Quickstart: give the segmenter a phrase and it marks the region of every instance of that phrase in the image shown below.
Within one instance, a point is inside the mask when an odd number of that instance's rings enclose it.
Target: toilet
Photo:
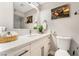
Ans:
[[[70,37],[57,36],[56,35],[57,42],[57,46],[58,50],[55,52],[55,56],[70,56],[70,54],[68,52],[70,47],[70,43],[72,38]]]

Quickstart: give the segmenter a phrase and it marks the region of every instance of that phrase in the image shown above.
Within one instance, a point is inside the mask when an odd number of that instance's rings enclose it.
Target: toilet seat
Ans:
[[[60,49],[55,52],[55,56],[70,56],[70,55],[67,51]]]

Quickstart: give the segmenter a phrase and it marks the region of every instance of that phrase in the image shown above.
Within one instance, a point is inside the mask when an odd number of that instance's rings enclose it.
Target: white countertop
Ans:
[[[50,33],[43,33],[45,34],[34,35],[26,37],[28,36],[24,35],[26,36],[19,36],[16,41],[5,43],[0,43],[0,52],[3,52],[14,47],[19,46],[23,44],[26,44],[32,42],[41,38],[42,37],[44,37],[50,35]]]

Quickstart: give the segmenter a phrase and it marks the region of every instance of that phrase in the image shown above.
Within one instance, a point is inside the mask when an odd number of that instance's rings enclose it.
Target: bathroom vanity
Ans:
[[[0,43],[0,56],[47,56],[48,54],[49,47],[50,37],[50,33],[45,33],[43,34],[33,35],[29,36],[25,35],[21,36],[18,36],[16,41],[5,43]]]

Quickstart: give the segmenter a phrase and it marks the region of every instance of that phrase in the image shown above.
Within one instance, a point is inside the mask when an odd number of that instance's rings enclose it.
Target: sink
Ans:
[[[28,38],[38,36],[41,34],[32,34],[30,35],[19,35],[18,38]]]
[[[32,34],[30,35],[24,35],[28,37],[34,36],[37,36],[41,34]]]
[[[41,34],[33,34],[29,35],[20,35],[16,38],[19,40],[16,41],[21,42],[25,42],[28,41],[26,42],[33,40],[33,38],[35,38],[39,36]]]
[[[29,38],[29,37],[33,37],[41,35],[39,34],[33,34],[29,35],[22,35]]]

